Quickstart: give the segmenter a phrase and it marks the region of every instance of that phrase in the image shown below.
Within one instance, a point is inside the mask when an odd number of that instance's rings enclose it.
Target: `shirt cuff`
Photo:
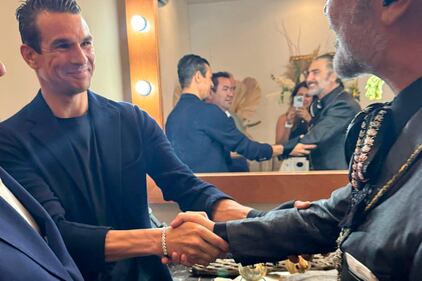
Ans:
[[[220,222],[222,223],[215,223],[213,231],[214,233],[222,238],[226,241],[228,242],[227,226],[225,222]]]
[[[253,209],[249,211],[247,215],[247,218],[252,218],[265,216],[267,213],[266,211],[256,210],[258,209]]]

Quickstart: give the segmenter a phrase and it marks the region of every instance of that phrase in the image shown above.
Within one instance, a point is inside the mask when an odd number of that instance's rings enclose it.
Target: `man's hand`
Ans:
[[[271,155],[274,157],[278,156],[282,154],[284,150],[284,146],[279,144],[274,144],[276,145],[272,145],[273,154]]]
[[[313,144],[308,144],[298,143],[291,152],[290,155],[293,156],[300,156],[309,155],[312,149],[315,149],[317,146]]]
[[[247,215],[252,208],[245,206],[244,206],[233,200],[229,199],[224,199],[217,201],[214,206],[213,215],[213,221],[224,221],[242,219],[246,218]]]
[[[176,228],[186,222],[192,222],[201,225],[211,231],[213,231],[215,223],[209,219],[206,213],[204,212],[192,212],[188,211],[188,212],[179,213],[173,220],[170,225],[172,228]]]
[[[178,262],[188,266],[195,264],[207,265],[223,253],[228,252],[228,245],[226,241],[215,234],[212,231],[214,223],[200,215],[182,213],[177,216],[171,227],[167,230],[167,234],[166,236],[168,252],[172,254],[171,262]],[[164,258],[162,262],[167,263],[170,261],[168,258]],[[182,253],[179,258],[177,253]],[[206,225],[204,226],[198,223]]]
[[[294,207],[298,209],[306,209],[310,207],[312,203],[309,201],[304,201],[296,200],[294,203]]]
[[[171,223],[171,228],[175,230],[187,224],[196,224],[196,226],[201,226],[212,232],[215,224],[213,221],[209,220],[207,214],[204,212],[187,212],[183,213],[179,213],[176,217]],[[161,261],[165,264],[171,263],[179,263],[190,266],[195,263],[200,263],[193,258],[190,253],[181,251],[171,250],[170,253],[171,253],[170,257],[163,257]],[[216,255],[221,255],[225,254],[228,250],[228,244],[222,239],[217,236],[219,239],[215,240],[218,244],[218,249],[221,252]],[[218,256],[214,256],[212,260],[209,260],[207,264],[215,259]],[[224,243],[220,243],[220,239],[224,241]],[[216,254],[215,250],[213,253]]]

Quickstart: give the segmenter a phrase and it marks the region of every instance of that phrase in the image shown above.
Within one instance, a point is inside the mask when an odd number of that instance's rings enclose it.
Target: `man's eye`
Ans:
[[[68,49],[70,48],[70,44],[65,43],[62,43],[58,44],[54,47],[57,49]]]
[[[90,41],[86,41],[81,44],[84,46],[91,46],[92,44],[92,42]]]

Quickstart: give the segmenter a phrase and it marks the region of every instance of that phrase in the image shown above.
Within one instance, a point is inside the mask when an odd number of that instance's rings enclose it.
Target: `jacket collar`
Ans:
[[[342,93],[344,89],[342,86],[338,86],[320,100],[320,102],[322,106],[322,108],[324,108],[329,104],[334,101],[337,97],[338,96]]]

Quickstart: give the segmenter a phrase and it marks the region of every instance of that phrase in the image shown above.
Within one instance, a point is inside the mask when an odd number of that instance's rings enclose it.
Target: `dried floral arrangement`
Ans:
[[[293,89],[296,84],[300,82],[305,80],[306,76],[306,72],[313,59],[318,56],[320,48],[319,46],[310,54],[304,55],[300,55],[300,44],[301,30],[299,29],[298,39],[295,44],[290,38],[283,22],[279,30],[278,30],[286,41],[289,51],[290,58],[285,71],[283,74],[277,75],[271,74],[271,79],[277,83],[281,87],[280,96],[280,102],[283,103],[290,96]]]

